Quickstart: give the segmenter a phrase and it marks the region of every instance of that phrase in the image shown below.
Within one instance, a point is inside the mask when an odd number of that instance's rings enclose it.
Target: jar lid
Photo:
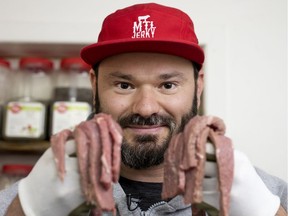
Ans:
[[[63,58],[61,61],[61,69],[68,71],[69,70],[79,70],[79,72],[88,71],[91,69],[91,66],[86,63],[79,57],[69,57],[67,58]]]
[[[29,174],[33,167],[33,165],[19,164],[6,164],[4,165],[3,165],[2,169],[2,173],[8,174],[12,174],[27,175]]]
[[[35,68],[40,69],[47,71],[49,71],[53,69],[53,62],[48,59],[44,58],[36,57],[25,57],[20,59],[20,63],[19,64],[21,69],[31,69]]]
[[[8,68],[10,68],[10,62],[9,62],[4,59],[0,58],[0,66]]]

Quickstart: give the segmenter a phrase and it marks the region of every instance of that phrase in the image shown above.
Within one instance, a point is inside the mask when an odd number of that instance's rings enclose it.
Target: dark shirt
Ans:
[[[137,202],[138,205],[131,207],[129,210],[133,211],[135,208],[140,207],[142,211],[146,211],[150,208],[149,207],[158,202],[162,201],[161,197],[162,187],[162,183],[151,183],[135,181],[121,177],[120,176],[119,182],[125,193],[127,197],[127,201],[132,201]],[[129,209],[129,204],[128,207]]]

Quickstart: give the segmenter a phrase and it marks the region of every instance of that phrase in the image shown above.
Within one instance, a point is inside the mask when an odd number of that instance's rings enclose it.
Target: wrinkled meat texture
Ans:
[[[165,154],[164,163],[164,178],[162,194],[162,198],[165,199],[175,196],[177,194],[183,194],[185,203],[192,203],[193,215],[198,215],[204,213],[200,211],[196,212],[195,204],[201,204],[202,200],[202,185],[205,173],[206,149],[206,143],[210,140],[214,146],[216,151],[216,159],[219,176],[220,200],[220,215],[224,216],[228,216],[231,189],[233,180],[233,170],[234,164],[232,144],[231,140],[224,136],[225,132],[225,124],[220,118],[209,116],[195,116],[186,125],[183,132],[173,136],[171,140],[168,148]],[[170,178],[176,178],[184,174],[184,178],[181,182],[185,184],[185,190],[179,190],[183,185],[179,186],[180,182]],[[177,142],[182,138],[183,142]],[[175,158],[181,158],[180,162]],[[173,188],[178,188],[178,190],[171,190]]]
[[[68,140],[74,139],[76,143],[77,154],[79,168],[81,188],[84,196],[88,204],[92,204],[96,207],[92,211],[92,215],[101,215],[101,211],[110,211],[115,213],[115,205],[113,197],[113,193],[112,182],[116,182],[119,178],[121,158],[122,128],[112,119],[111,115],[102,114],[96,114],[91,120],[80,123],[73,131],[65,130],[56,134],[51,137],[51,146],[53,150],[54,156],[59,177],[63,181],[65,177],[65,145]]]
[[[233,152],[232,143],[230,139],[224,136],[217,136],[214,131],[210,130],[209,138],[211,139],[212,143],[214,143],[216,148],[216,157],[219,176],[220,196],[221,194],[220,207],[221,207],[220,212],[221,215],[228,215],[229,213],[228,209],[229,205],[230,197],[229,195],[232,187],[233,179],[234,160],[233,156]]]
[[[162,196],[165,200],[166,199],[170,197],[173,197],[178,194],[184,192],[185,182],[185,175],[183,170],[181,170],[179,166],[180,164],[183,152],[182,151],[183,143],[182,145],[183,140],[181,134],[177,134],[177,135],[172,137],[171,145],[169,148],[165,153],[166,162],[164,163],[165,169],[164,167],[164,182],[162,190]],[[174,185],[176,187],[170,187],[170,185]]]

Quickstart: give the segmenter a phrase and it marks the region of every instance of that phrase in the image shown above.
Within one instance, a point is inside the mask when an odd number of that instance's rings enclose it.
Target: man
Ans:
[[[181,196],[177,196],[168,201],[161,199],[161,190],[163,179],[163,157],[171,136],[182,130],[187,122],[196,115],[200,102],[200,98],[203,88],[203,74],[200,70],[204,61],[204,54],[198,42],[191,19],[182,11],[172,8],[150,3],[136,5],[116,11],[105,19],[97,43],[84,48],[81,54],[82,58],[93,67],[90,76],[95,98],[95,111],[109,114],[122,126],[124,139],[122,146],[122,163],[119,183],[114,185],[114,196],[118,215],[192,215],[190,205],[185,205]],[[69,141],[66,148],[66,171],[65,180],[62,184],[58,179],[51,149],[47,150],[37,163],[30,175],[19,182],[19,194],[17,184],[0,194],[0,204],[3,214],[7,209],[7,215],[49,215],[58,216],[67,215],[84,201],[80,188],[77,159],[67,156],[75,150],[75,143]],[[286,215],[287,207],[287,184],[280,180],[254,168],[243,153],[235,151],[234,181],[232,186],[230,211],[229,215],[236,216],[260,216]],[[219,210],[218,192],[212,178],[209,184],[204,190],[204,202]]]

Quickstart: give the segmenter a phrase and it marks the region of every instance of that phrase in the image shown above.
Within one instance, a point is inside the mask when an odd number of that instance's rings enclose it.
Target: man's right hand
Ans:
[[[84,198],[82,195],[80,184],[80,178],[78,170],[77,158],[68,156],[75,152],[75,142],[71,140],[66,143],[65,148],[65,159],[66,171],[63,183],[58,176],[53,154],[50,147],[40,158],[29,175],[20,181],[19,186],[19,196],[21,205],[25,215],[30,216],[60,216],[67,215],[74,209],[84,202]]]

